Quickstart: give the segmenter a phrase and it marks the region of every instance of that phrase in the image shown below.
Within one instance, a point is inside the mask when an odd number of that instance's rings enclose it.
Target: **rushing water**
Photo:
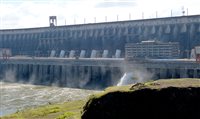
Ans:
[[[47,104],[52,103],[64,102],[69,101],[82,99],[95,92],[97,92],[98,91],[86,90],[82,89],[64,88],[57,87],[39,86],[29,84],[25,84],[11,83],[0,82],[0,116],[1,116],[13,113],[19,110],[25,109],[25,108],[38,106]]]
[[[152,79],[153,75],[150,71],[149,73],[146,69],[137,69],[131,72],[125,72],[124,74],[119,81],[117,85],[118,86],[124,85],[131,84],[139,83],[148,81],[148,80]]]
[[[133,77],[133,73],[131,72],[127,72],[129,73],[124,73],[124,74],[117,85],[118,86],[125,85],[129,84],[134,83]]]

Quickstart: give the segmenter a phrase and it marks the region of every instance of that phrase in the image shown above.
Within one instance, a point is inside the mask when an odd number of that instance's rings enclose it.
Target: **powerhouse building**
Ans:
[[[179,51],[180,53],[179,47],[179,43],[177,42],[170,42],[166,43],[160,42],[153,40],[149,40],[147,41],[143,41],[140,43],[130,43],[126,44],[125,49],[126,54],[126,58],[153,58],[170,59],[179,58]]]

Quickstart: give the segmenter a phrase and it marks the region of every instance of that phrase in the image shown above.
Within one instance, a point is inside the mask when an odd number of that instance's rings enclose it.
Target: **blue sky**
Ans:
[[[84,23],[84,18],[86,23],[94,23],[96,18],[96,22],[105,22],[105,16],[107,16],[107,21],[116,21],[118,16],[119,21],[127,20],[142,19],[142,13],[144,13],[144,18],[146,19],[151,18],[155,18],[157,13],[157,17],[167,17],[171,16],[171,9],[174,16],[182,16],[182,9],[187,10],[189,15],[193,15],[200,14],[200,0],[0,0],[0,29],[24,28],[35,27],[42,27],[49,26],[48,18],[53,15],[57,16],[58,25],[82,24]]]

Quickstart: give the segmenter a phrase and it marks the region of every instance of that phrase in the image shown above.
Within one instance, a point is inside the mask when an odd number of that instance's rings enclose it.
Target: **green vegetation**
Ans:
[[[35,108],[23,110],[24,111],[17,112],[13,114],[12,114],[1,118],[4,119],[80,119],[81,115],[81,111],[84,104],[85,104],[85,100],[78,100],[80,101],[75,101],[67,102],[60,104],[51,104]]]
[[[72,112],[65,112],[65,113],[57,117],[56,119],[62,119],[71,118],[76,114]]]
[[[192,78],[186,78],[182,79],[162,79],[154,81],[153,80],[143,83],[138,83],[133,85],[117,86],[110,87],[106,88],[104,92],[96,94],[95,94],[97,97],[101,95],[105,95],[107,93],[113,92],[117,91],[124,92],[134,91],[141,88],[149,88],[156,89],[168,87],[200,87],[200,79]]]
[[[134,85],[117,86],[115,86],[109,87],[104,90],[105,91],[97,94],[95,94],[90,96],[90,98],[98,98],[107,94],[110,93],[118,91],[119,92],[128,92],[137,90],[143,88],[149,88],[156,89],[168,87],[170,86],[171,87],[183,87],[187,86],[192,87],[200,87],[200,79],[190,78],[186,78],[182,79],[162,79],[154,81],[152,80],[149,81],[144,83],[138,83]]]

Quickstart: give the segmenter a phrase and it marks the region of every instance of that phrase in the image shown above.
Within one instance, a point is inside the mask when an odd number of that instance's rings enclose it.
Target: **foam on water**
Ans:
[[[53,87],[43,86],[39,86],[28,84],[24,84],[10,83],[0,82],[0,116],[13,113],[19,110],[21,110],[28,107],[33,107],[47,104],[52,103],[64,102],[68,101],[77,100],[84,98],[93,93],[98,92],[96,91],[80,89],[65,88]]]

